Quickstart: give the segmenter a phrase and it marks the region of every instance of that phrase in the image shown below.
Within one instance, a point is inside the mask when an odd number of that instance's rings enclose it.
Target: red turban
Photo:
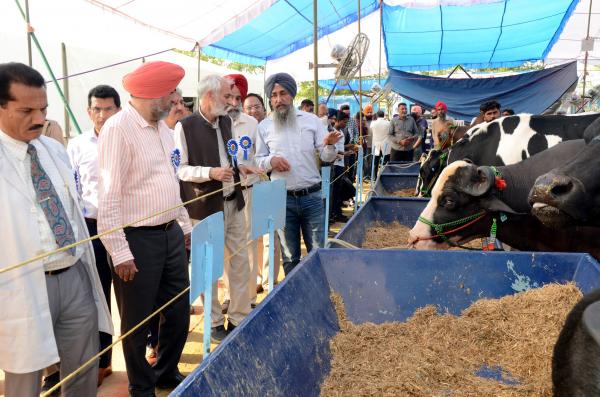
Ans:
[[[123,88],[134,97],[146,99],[156,99],[168,95],[175,90],[185,74],[184,69],[180,66],[172,63],[160,61],[154,61],[145,63],[132,72],[123,77]]]
[[[440,101],[438,101],[435,106],[435,109],[441,108],[445,111],[448,111],[448,107],[447,106],[444,102]]]
[[[239,74],[231,74],[224,76],[224,77],[233,81],[235,86],[239,89],[241,96],[242,101],[244,101],[247,95],[248,89],[248,84],[247,80],[243,75]]]

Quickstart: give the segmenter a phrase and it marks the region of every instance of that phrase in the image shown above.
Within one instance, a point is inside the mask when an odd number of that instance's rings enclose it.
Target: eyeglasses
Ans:
[[[262,106],[260,105],[254,105],[250,106],[247,106],[243,108],[247,111],[256,110],[261,110],[262,108]]]

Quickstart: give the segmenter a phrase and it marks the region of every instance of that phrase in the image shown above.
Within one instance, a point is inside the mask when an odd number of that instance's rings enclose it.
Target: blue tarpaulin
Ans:
[[[381,84],[378,79],[362,79],[362,90],[370,92],[374,84],[379,84],[382,89],[385,82],[385,78],[382,78]],[[327,80],[319,80],[319,86],[326,88],[330,90],[333,88],[336,81],[335,79],[331,79]],[[350,86],[353,91],[358,92],[359,85],[357,79],[350,80]],[[347,83],[345,86],[338,83],[335,90],[345,90],[349,88]]]
[[[436,70],[452,67],[459,64],[469,68],[495,67],[520,65],[525,62],[544,59],[558,38],[579,0],[487,0],[480,2],[475,1],[467,5],[453,5],[421,6],[416,1],[408,7],[382,3],[383,34],[388,68],[400,70]],[[312,14],[313,0],[277,0],[270,8],[237,30],[203,49],[206,54],[249,64],[262,65],[267,61],[279,58],[312,44],[313,38]],[[358,20],[356,2],[344,0],[318,1],[318,38],[324,37]],[[362,0],[361,5],[361,16],[366,16],[378,10],[380,6],[379,0]],[[380,32],[367,32],[372,41]]]
[[[279,0],[263,13],[239,29],[213,44],[202,49],[205,54],[248,64],[263,65],[266,61],[279,58],[312,44],[313,40],[313,0]],[[357,2],[342,0],[318,1],[318,34],[319,38],[334,32],[347,25],[357,20]],[[378,0],[362,0],[361,5],[361,16],[365,16],[379,9]]]
[[[423,8],[410,8],[383,4],[383,26],[388,68],[400,70],[435,70],[449,68],[459,64],[469,68],[516,66],[528,61],[544,59],[558,38],[579,0],[501,0],[466,6],[443,6]]]
[[[395,92],[430,109],[439,99],[448,105],[450,115],[456,118],[469,120],[478,114],[480,104],[488,100],[497,100],[503,108],[509,107],[518,112],[524,112],[536,114],[545,110],[564,94],[578,79],[576,62],[570,62],[556,67],[504,77],[463,79],[455,79],[426,76],[390,69],[389,79]]]

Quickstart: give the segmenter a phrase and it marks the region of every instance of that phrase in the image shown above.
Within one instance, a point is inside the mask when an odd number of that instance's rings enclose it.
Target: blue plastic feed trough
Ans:
[[[380,174],[373,189],[374,193],[377,197],[384,197],[393,196],[395,192],[397,192],[403,189],[415,189],[417,184],[418,174]]]
[[[385,225],[397,222],[405,226],[412,228],[429,200],[428,198],[388,198],[372,197],[354,215],[344,226],[340,231],[336,237],[358,247],[362,247],[367,229],[376,223]],[[332,243],[332,247],[335,247],[335,243]]]
[[[383,174],[390,174],[394,175],[401,174],[418,174],[420,169],[420,163],[416,162],[390,162],[385,165],[381,172]]]
[[[330,340],[339,330],[338,319],[329,295],[331,289],[342,296],[349,319],[354,323],[404,321],[414,313],[416,309],[428,305],[436,305],[441,312],[448,311],[456,315],[480,298],[496,298],[552,283],[575,282],[586,293],[600,284],[600,265],[587,254],[572,253],[476,252],[453,251],[444,253],[444,262],[440,263],[440,256],[426,251],[322,249],[310,254],[233,332],[172,394],[176,396],[319,396],[320,387],[330,370],[331,355]],[[500,378],[501,368],[487,367],[482,364],[482,368],[474,372],[479,376],[505,383],[513,381],[509,374]],[[340,394],[352,395],[352,389]]]

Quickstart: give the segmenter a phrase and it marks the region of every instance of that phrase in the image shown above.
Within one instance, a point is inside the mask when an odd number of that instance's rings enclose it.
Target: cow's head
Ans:
[[[420,195],[424,197],[430,196],[432,188],[436,180],[447,163],[448,150],[439,150],[433,149],[421,163],[419,174],[419,185]]]
[[[458,222],[453,226],[444,228],[444,232],[466,224],[478,213],[485,213],[476,222],[461,230],[447,235],[450,242],[458,244],[467,242],[475,238],[489,234],[491,218],[490,213],[499,211],[511,213],[515,212],[497,197],[496,176],[492,168],[487,166],[477,166],[467,161],[456,161],[445,168],[440,175],[432,190],[431,199],[421,214],[422,218],[437,225]],[[442,237],[430,238],[439,233],[427,223],[418,221],[410,232],[409,244],[418,249],[433,249],[448,248]]]
[[[538,177],[529,195],[529,202],[533,208],[532,213],[543,223],[548,227],[557,228],[580,225],[595,226],[600,226],[600,178],[598,174],[600,167],[600,136],[596,136],[574,159],[566,164]]]

